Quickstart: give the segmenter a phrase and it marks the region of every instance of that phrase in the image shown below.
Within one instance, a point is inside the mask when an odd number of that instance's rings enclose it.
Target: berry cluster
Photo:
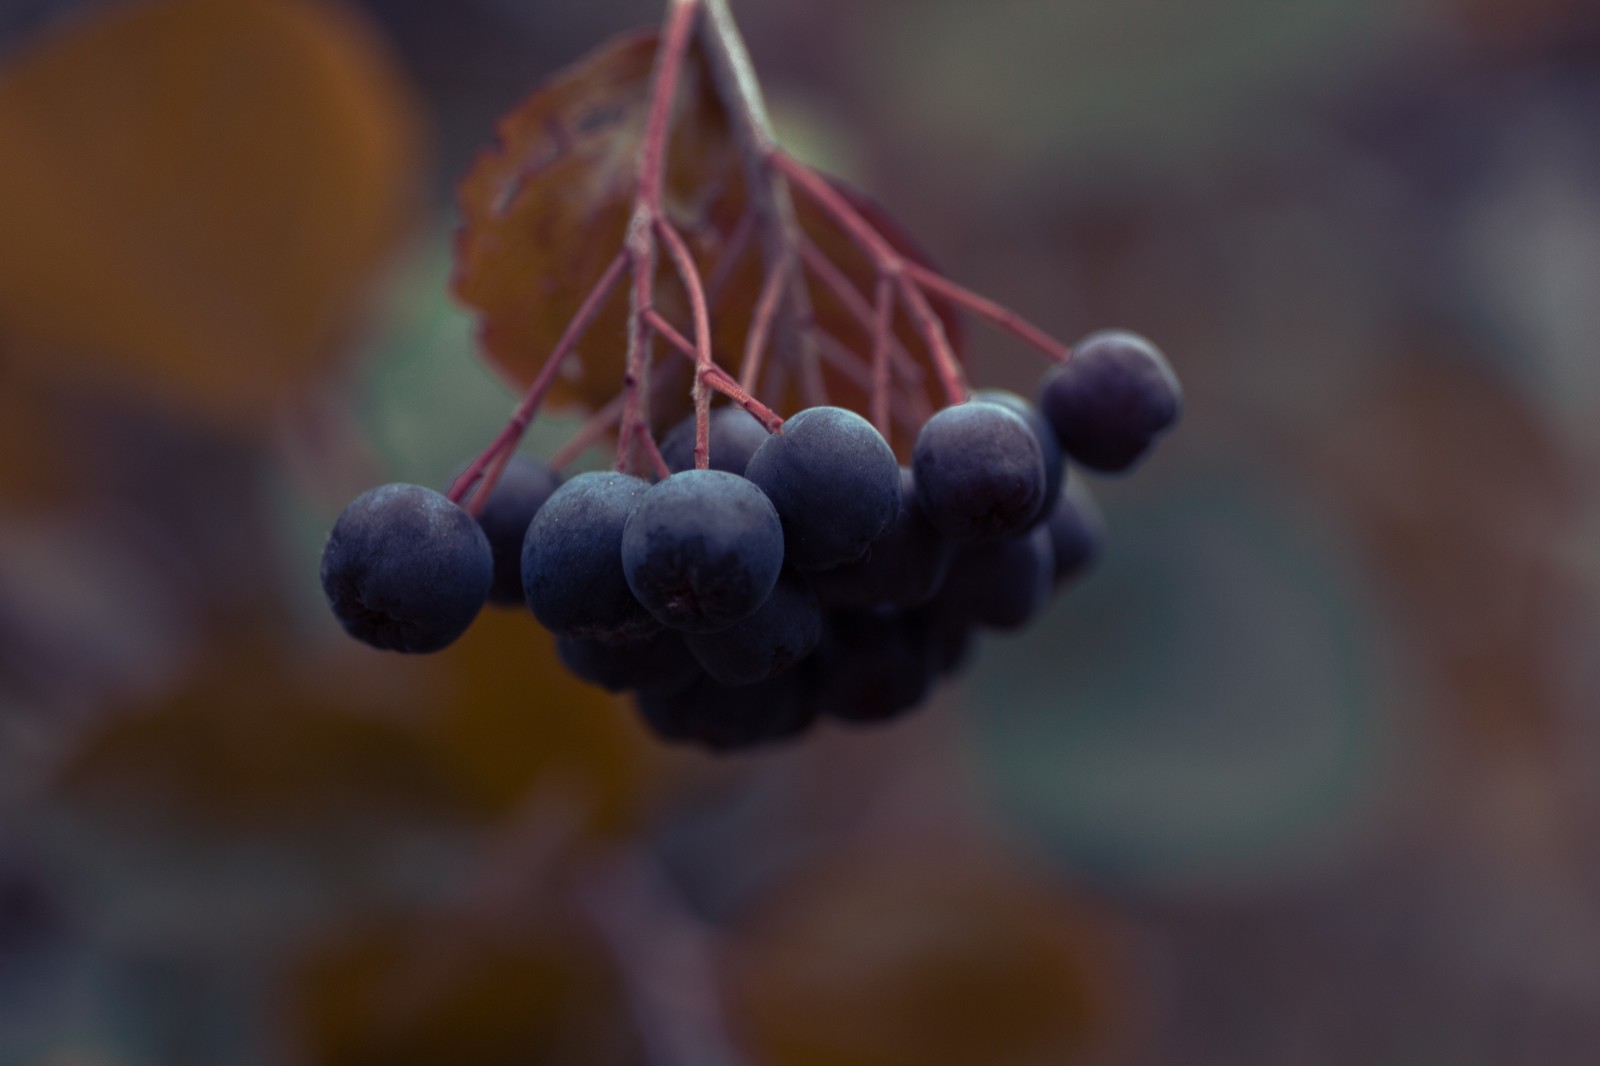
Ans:
[[[926,419],[906,468],[873,424],[850,410],[825,405],[801,410],[771,430],[740,405],[714,409],[704,438],[694,415],[664,437],[660,450],[664,475],[652,482],[625,472],[584,472],[564,481],[549,467],[520,456],[509,459],[474,517],[443,494],[417,485],[382,485],[359,496],[336,521],[322,558],[322,583],[333,611],[350,634],[376,647],[408,652],[438,651],[464,632],[484,603],[523,604],[558,638],[559,655],[573,674],[609,690],[633,692],[641,714],[660,736],[726,751],[796,736],[821,715],[852,722],[886,721],[926,701],[936,680],[962,664],[975,632],[1024,627],[1058,587],[1090,563],[1102,537],[1097,511],[1065,464],[1105,473],[1127,471],[1177,418],[1182,400],[1177,380],[1158,350],[1132,333],[1106,332],[1087,337],[1042,383],[1037,406],[1014,394],[984,389]]]

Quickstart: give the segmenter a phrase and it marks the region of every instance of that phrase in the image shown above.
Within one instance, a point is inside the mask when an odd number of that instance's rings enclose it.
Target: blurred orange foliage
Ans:
[[[420,142],[415,103],[388,55],[363,23],[331,6],[299,0],[164,0],[110,8],[32,46],[0,72],[0,247],[0,324],[8,359],[32,373],[151,398],[184,414],[247,427],[267,419],[326,368],[348,331],[354,301],[412,216]]]

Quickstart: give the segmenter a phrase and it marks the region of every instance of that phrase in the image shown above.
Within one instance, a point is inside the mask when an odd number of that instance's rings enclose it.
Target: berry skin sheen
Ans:
[[[711,633],[750,617],[767,599],[777,582],[784,560],[784,531],[775,508],[756,485],[735,474],[709,469],[678,472],[651,488],[627,522],[621,543],[621,562],[632,594],[663,624],[688,633]]]
[[[1074,347],[1071,358],[1047,374],[1040,387],[1039,406],[1066,454],[1085,467],[1103,473],[1118,473],[1130,469],[1159,437],[1175,424],[1182,410],[1181,385],[1161,352],[1146,339],[1129,331],[1111,330],[1092,334]]]
[[[465,632],[485,602],[494,569],[489,541],[473,517],[442,494],[419,485],[389,484],[367,490],[348,505],[333,526],[321,557],[321,583],[334,614],[351,636],[380,649],[417,653],[440,651]]]
[[[819,571],[861,559],[900,511],[900,472],[893,450],[871,424],[855,412],[836,407],[814,407],[795,413],[755,451],[744,474],[768,495],[782,520],[789,562],[804,570]]]
[[[630,591],[620,558],[624,526],[651,486],[645,480],[616,472],[590,472],[580,474],[560,486],[534,517],[524,541],[522,563],[524,589],[529,607],[541,624],[558,635],[624,642],[639,639],[660,628]]]
[[[913,470],[919,497],[928,520],[946,538],[956,541],[990,540],[1019,533],[1034,523],[1046,494],[1046,474],[1042,447],[1025,420],[1013,411],[995,403],[972,401],[938,411],[920,430],[913,452]]]

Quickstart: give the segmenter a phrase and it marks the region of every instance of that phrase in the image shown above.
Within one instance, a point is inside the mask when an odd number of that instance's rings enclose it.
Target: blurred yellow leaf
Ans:
[[[36,372],[148,396],[177,409],[233,423],[263,419],[319,372],[350,328],[354,302],[407,220],[416,183],[419,131],[413,99],[371,30],[351,12],[307,0],[166,0],[108,8],[34,43],[0,70],[0,327],[12,357]]]

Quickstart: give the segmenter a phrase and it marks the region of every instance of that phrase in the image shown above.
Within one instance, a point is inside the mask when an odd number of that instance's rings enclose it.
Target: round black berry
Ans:
[[[686,632],[715,632],[750,616],[767,599],[777,581],[784,559],[784,529],[772,504],[756,485],[735,474],[707,469],[675,473],[649,490],[628,520],[621,544],[622,565],[633,594],[661,623]]]
[[[1074,478],[1063,493],[1047,522],[1053,553],[1054,584],[1060,585],[1078,576],[1091,566],[1098,555],[1105,536],[1104,520],[1097,504],[1078,480]]]
[[[1034,519],[1035,524],[1048,517],[1061,493],[1066,474],[1064,457],[1051,425],[1033,404],[1015,393],[1000,389],[980,389],[971,394],[974,401],[994,403],[1010,410],[1026,422],[1040,446],[1045,472],[1044,496],[1039,510]]]
[[[1158,437],[1174,425],[1182,411],[1181,385],[1161,352],[1145,338],[1124,330],[1096,332],[1078,343],[1068,361],[1052,370],[1040,385],[1039,406],[1065,452],[1084,467],[1106,473],[1126,471],[1138,461]]]
[[[558,635],[617,641],[635,640],[660,628],[648,612],[633,596],[623,569],[621,553],[624,526],[651,486],[642,479],[615,472],[583,472],[560,486],[534,516],[523,545],[522,570],[526,599],[537,620]]]
[[[740,687],[726,687],[703,675],[685,687],[640,691],[635,699],[642,717],[662,739],[695,744],[719,753],[766,746],[795,737],[810,727],[817,715],[812,674],[803,663],[800,669],[791,670],[768,680]]]
[[[1027,423],[1010,409],[993,403],[970,402],[938,411],[920,430],[913,452],[913,466],[918,496],[930,523],[944,536],[958,542],[1006,537],[1026,529],[1036,517],[1045,494],[1046,479],[1042,449]]]
[[[900,478],[897,460],[884,438],[861,415],[838,407],[817,407],[799,411],[757,449],[746,468],[746,476],[768,495],[782,520],[790,563],[806,570],[823,570],[862,558],[873,541],[888,527],[900,510]]]
[[[388,484],[368,490],[350,503],[336,521],[324,548],[321,564],[321,583],[334,614],[352,636],[380,649],[419,653],[441,650],[465,632],[485,602],[493,571],[492,551],[484,532],[468,513],[435,490],[412,484]]]

